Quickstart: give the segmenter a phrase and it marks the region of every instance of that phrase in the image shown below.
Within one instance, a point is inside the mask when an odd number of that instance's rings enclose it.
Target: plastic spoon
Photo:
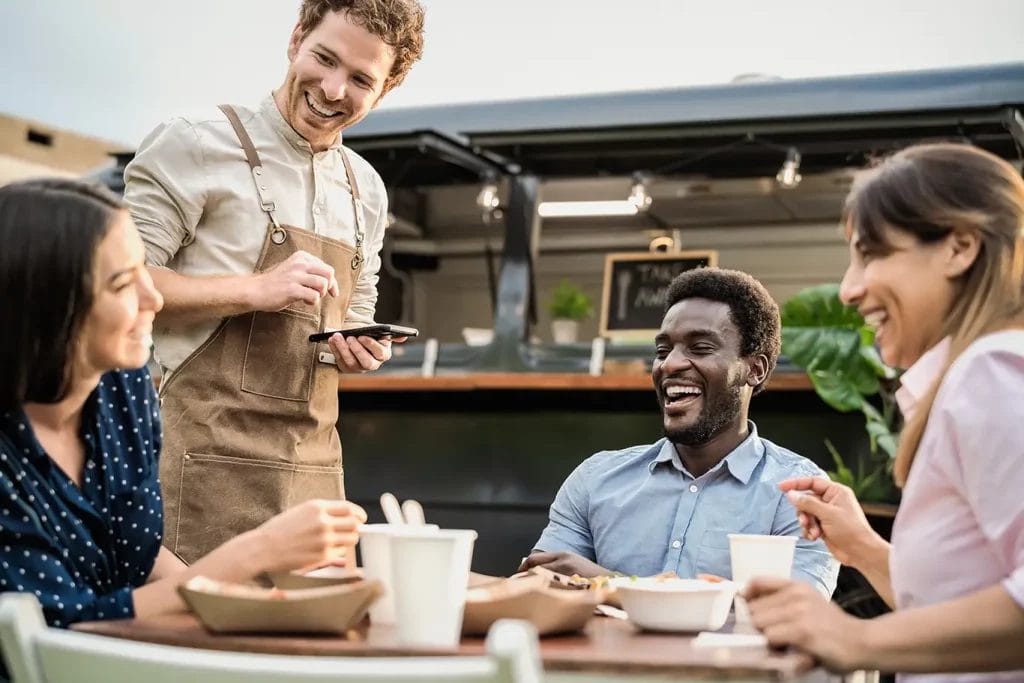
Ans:
[[[405,521],[401,508],[396,497],[388,492],[381,494],[380,501],[381,507],[388,524],[395,525],[404,525]]]
[[[425,522],[424,510],[419,502],[413,499],[407,499],[402,503],[401,508],[406,523],[411,526],[423,526]]]

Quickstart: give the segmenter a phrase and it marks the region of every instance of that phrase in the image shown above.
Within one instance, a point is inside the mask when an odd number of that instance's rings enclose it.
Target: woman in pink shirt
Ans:
[[[758,579],[748,590],[752,620],[774,645],[792,645],[812,653],[834,670],[871,669],[904,672],[903,680],[955,681],[1024,681],[1024,288],[1024,180],[1011,165],[989,153],[967,145],[933,144],[904,149],[858,179],[843,212],[851,259],[841,289],[842,300],[858,309],[876,330],[876,341],[887,364],[907,369],[897,398],[907,420],[893,469],[903,494],[890,545],[871,530],[850,488],[822,479],[801,478],[780,483],[799,512],[807,537],[824,539],[838,560],[861,571],[895,612],[869,621],[851,617],[806,586],[793,581]]]

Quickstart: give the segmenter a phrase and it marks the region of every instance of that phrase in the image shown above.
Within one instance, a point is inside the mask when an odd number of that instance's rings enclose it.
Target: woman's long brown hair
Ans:
[[[901,436],[894,465],[895,482],[903,487],[908,477],[936,395],[950,365],[976,339],[991,332],[1024,325],[1024,179],[1011,164],[984,150],[965,144],[926,144],[909,147],[891,156],[859,177],[845,203],[844,222],[865,245],[886,251],[890,229],[902,230],[924,243],[939,241],[954,232],[974,233],[982,245],[974,262],[957,282],[957,298],[948,314],[944,335],[951,337],[951,349],[947,364],[910,419]]]

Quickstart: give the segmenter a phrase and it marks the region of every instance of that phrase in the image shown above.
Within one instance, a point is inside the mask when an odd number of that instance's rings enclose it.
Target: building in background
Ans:
[[[119,144],[60,129],[34,121],[0,113],[0,186],[19,179],[47,176],[76,177],[110,163],[110,155],[122,148]]]
[[[591,344],[601,334],[597,315],[581,323],[579,343],[551,344],[547,301],[562,280],[570,280],[595,302],[612,300],[605,267],[608,254],[650,255],[654,249],[716,252],[719,266],[747,271],[762,281],[779,303],[808,286],[839,281],[849,258],[838,220],[854,174],[875,158],[914,143],[943,140],[969,141],[1019,166],[1024,156],[1024,64],[794,80],[749,79],[725,85],[383,110],[345,132],[345,143],[370,162],[387,184],[393,221],[385,241],[376,320],[413,324],[421,339],[395,348],[395,357],[377,374],[342,376],[339,429],[345,448],[346,494],[380,520],[376,502],[383,490],[422,501],[432,523],[478,530],[473,569],[499,576],[513,572],[547,523],[547,509],[562,481],[582,459],[597,451],[655,441],[663,429],[648,374],[654,342]],[[819,399],[804,371],[781,359],[770,386],[751,406],[751,417],[771,440],[832,468],[826,438],[854,468],[870,444],[861,413],[840,413]],[[128,151],[91,177],[121,192]],[[491,332],[481,345],[471,344],[466,330]]]

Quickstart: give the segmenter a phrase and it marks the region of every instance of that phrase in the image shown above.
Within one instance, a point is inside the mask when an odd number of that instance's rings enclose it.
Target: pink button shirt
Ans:
[[[890,569],[896,605],[902,609],[930,605],[976,592],[999,583],[1020,606],[1024,607],[1024,331],[1016,330],[990,334],[976,341],[957,359],[945,377],[935,401],[912,468],[893,527]],[[948,359],[948,339],[927,352],[902,378],[897,400],[904,414],[910,416]],[[1024,681],[1024,670],[998,674],[901,676],[901,680],[928,681]]]

